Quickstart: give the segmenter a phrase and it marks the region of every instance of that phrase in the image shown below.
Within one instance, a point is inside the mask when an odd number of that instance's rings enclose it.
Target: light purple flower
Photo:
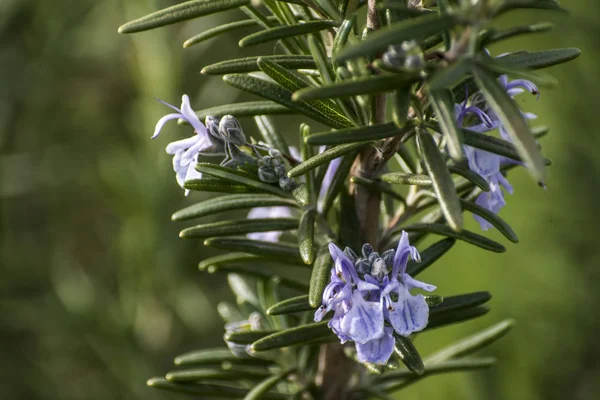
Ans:
[[[420,261],[419,253],[409,242],[407,233],[403,231],[397,250],[389,250],[380,256],[368,245],[363,246],[363,258],[357,258],[350,249],[343,251],[331,242],[329,246],[330,253],[334,261],[330,282],[324,291],[322,305],[315,313],[314,321],[321,321],[325,314],[332,310],[334,314],[328,325],[339,338],[341,342],[354,341],[359,361],[385,365],[393,352],[395,340],[393,334],[407,336],[425,328],[428,322],[429,308],[422,294],[412,295],[409,291],[416,288],[432,292],[436,287],[416,280],[406,274],[406,268],[409,258]]]
[[[318,200],[317,208],[319,212],[322,212],[323,210],[325,196],[330,186],[342,160],[342,157],[340,157],[335,159],[330,162],[327,169],[322,182],[319,193]]]
[[[292,216],[291,210],[289,207],[281,206],[274,206],[272,207],[258,207],[251,209],[248,215],[248,219],[271,218],[283,218]],[[272,242],[278,242],[283,232],[279,231],[272,231],[270,232],[257,232],[246,234],[250,239]]]
[[[181,109],[174,106],[161,100],[158,101],[176,111],[176,113],[171,113],[164,116],[157,122],[152,139],[157,137],[166,123],[171,120],[182,119],[186,121],[194,128],[195,136],[169,143],[166,148],[166,152],[173,156],[173,166],[178,184],[183,188],[186,181],[193,179],[201,179],[201,174],[194,170],[197,160],[198,154],[221,154],[223,151],[223,143],[209,134],[205,126],[192,109],[187,95],[183,95],[182,100]],[[189,190],[185,190],[185,195],[189,195]]]

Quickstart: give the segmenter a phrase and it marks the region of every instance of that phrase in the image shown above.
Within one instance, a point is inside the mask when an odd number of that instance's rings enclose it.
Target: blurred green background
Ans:
[[[190,132],[171,124],[157,141],[149,140],[157,119],[168,111],[153,96],[179,105],[181,93],[188,93],[197,109],[248,99],[216,78],[199,75],[200,67],[222,59],[257,54],[255,49],[240,51],[236,37],[225,37],[183,50],[180,43],[199,31],[240,17],[236,11],[133,36],[117,35],[119,24],[173,3],[154,0],[55,1],[5,0],[0,2],[0,196],[2,227],[0,258],[2,277],[0,284],[0,391],[3,399],[165,399],[181,396],[146,388],[145,380],[170,370],[173,356],[198,347],[221,345],[222,327],[213,303],[230,297],[224,277],[198,273],[197,262],[209,253],[197,242],[179,240],[177,234],[182,226],[169,220],[172,212],[201,198],[197,192],[186,198],[176,184],[169,157],[163,152],[166,143]],[[486,253],[460,243],[422,279],[437,285],[442,295],[481,290],[492,291],[492,312],[479,320],[423,335],[416,342],[423,354],[509,316],[519,322],[513,332],[485,352],[501,359],[490,372],[433,377],[402,392],[402,399],[596,399],[600,397],[600,321],[598,317],[600,261],[598,217],[600,170],[596,132],[600,63],[599,33],[600,3],[592,0],[563,1],[573,13],[569,16],[540,12],[507,15],[499,24],[548,20],[558,25],[552,34],[524,37],[491,49],[495,55],[508,50],[538,50],[554,47],[577,46],[584,55],[572,63],[548,70],[561,81],[557,88],[542,91],[542,98],[519,97],[522,108],[540,115],[538,122],[553,128],[543,142],[546,155],[553,159],[547,192],[537,187],[524,170],[512,174],[515,191],[502,215],[521,237],[505,254]],[[489,236],[505,243],[496,231]],[[250,132],[251,120],[241,120]],[[478,229],[469,217],[469,229]]]

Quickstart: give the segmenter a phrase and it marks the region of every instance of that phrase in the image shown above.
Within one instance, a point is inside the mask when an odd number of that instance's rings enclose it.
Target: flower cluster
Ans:
[[[483,177],[489,183],[490,191],[481,193],[476,200],[476,204],[497,214],[506,204],[502,188],[512,195],[513,188],[501,171],[501,167],[517,161],[479,149],[464,145],[464,150],[470,169]],[[471,101],[474,105],[468,105],[468,94],[463,104],[455,104],[455,114],[458,126],[480,133],[485,133],[498,128],[503,139],[511,142],[511,138],[495,113],[485,102],[478,101],[476,93]],[[539,96],[539,91],[535,84],[527,80],[521,79],[509,81],[507,75],[502,75],[498,80],[511,97],[526,91]],[[486,220],[477,215],[473,215],[484,231],[493,226]],[[472,116],[479,121],[472,125],[467,125],[466,120]],[[525,119],[536,119],[536,115],[529,113],[522,113]],[[478,103],[483,103],[479,107]]]
[[[394,334],[406,336],[424,329],[428,322],[429,308],[423,294],[411,295],[410,290],[417,288],[430,292],[437,287],[413,279],[405,272],[409,257],[420,262],[420,257],[417,249],[409,244],[408,234],[403,231],[397,249],[390,249],[380,255],[369,244],[365,244],[362,249],[362,257],[358,257],[351,249],[347,248],[343,251],[331,242],[329,246],[330,253],[334,261],[334,266],[331,271],[331,280],[324,292],[322,306],[315,312],[314,321],[321,321],[329,311],[333,310],[334,314],[328,325],[343,343],[347,341],[354,341],[359,361],[385,365],[394,351]]]

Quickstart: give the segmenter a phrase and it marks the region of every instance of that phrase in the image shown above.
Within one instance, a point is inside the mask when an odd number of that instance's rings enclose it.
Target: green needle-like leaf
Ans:
[[[202,74],[213,75],[218,75],[234,73],[242,73],[258,71],[260,70],[256,61],[260,58],[269,60],[275,62],[282,67],[286,69],[314,69],[317,67],[315,61],[311,56],[299,55],[272,55],[270,56],[258,56],[235,59],[218,62],[204,67],[201,72]]]
[[[303,213],[300,219],[300,223],[298,229],[298,238],[300,255],[305,264],[311,265],[314,260],[314,228],[316,212],[314,209],[306,209]]]
[[[467,145],[493,153],[507,157],[517,161],[522,161],[522,157],[518,153],[514,145],[508,141],[489,135],[473,131],[467,129],[463,129],[464,142]]]
[[[421,259],[420,263],[414,260],[409,261],[407,265],[406,273],[412,277],[416,276],[440,258],[453,247],[457,240],[450,238],[445,238],[433,244],[424,251],[420,252]]]
[[[424,161],[426,169],[432,180],[433,188],[438,198],[441,210],[449,226],[455,231],[460,231],[463,225],[462,210],[455,186],[442,155],[439,150],[432,136],[427,131],[423,131],[418,134],[417,139]]]
[[[183,221],[206,216],[222,212],[241,209],[257,207],[286,206],[291,207],[297,207],[297,203],[293,200],[280,197],[268,194],[254,194],[238,195],[234,194],[214,198],[192,205],[176,212],[171,217],[173,221]]]
[[[426,331],[447,326],[448,325],[459,323],[474,319],[485,315],[489,312],[489,308],[481,306],[471,308],[463,309],[448,313],[431,315],[427,326],[424,331]]]
[[[290,92],[293,92],[309,86],[307,82],[300,78],[292,72],[284,68],[278,64],[265,58],[260,57],[257,62],[260,69],[266,74]],[[349,127],[354,125],[343,113],[336,104],[328,100],[316,100],[305,103],[313,108],[318,112],[346,127]]]
[[[561,48],[531,53],[525,51],[509,54],[496,60],[501,63],[505,62],[525,68],[540,69],[564,63],[572,60],[576,58],[582,53],[578,48]]]
[[[394,172],[392,173],[388,173],[381,175],[380,179],[385,182],[393,184],[411,185],[424,186],[432,186],[432,179],[427,175],[422,174],[402,173],[398,173]]]
[[[176,371],[171,371],[166,374],[166,379],[172,382],[186,383],[195,382],[206,380],[231,381],[236,381],[242,379],[262,379],[272,375],[268,370],[255,368],[243,371],[236,370],[210,369],[204,368]]]
[[[213,164],[203,163],[198,163],[195,168],[199,172],[231,182],[231,183],[243,185],[258,191],[270,193],[282,197],[289,197],[289,194],[278,187],[264,182],[259,181],[257,177],[245,172]]]
[[[511,319],[507,319],[486,329],[452,344],[445,348],[438,351],[427,358],[425,363],[437,364],[455,358],[460,358],[473,353],[489,345],[502,337],[510,331],[516,322]]]
[[[251,344],[256,341],[265,337],[272,335],[276,331],[270,330],[259,330],[255,331],[250,330],[246,331],[242,331],[226,332],[223,338],[228,342],[239,344]]]
[[[451,158],[458,162],[464,158],[463,149],[463,142],[462,131],[457,127],[454,108],[455,103],[449,90],[442,89],[430,91],[430,97],[431,103],[437,116],[440,127],[446,139],[446,142],[449,154]]]
[[[243,400],[257,400],[265,398],[266,393],[276,386],[280,382],[286,378],[294,369],[288,369],[277,374],[269,377],[264,380],[257,385],[253,387],[251,391],[245,396]]]
[[[263,351],[309,343],[318,340],[333,338],[337,339],[337,338],[327,325],[327,321],[300,326],[277,332],[272,334],[254,342],[251,346],[252,351]]]
[[[516,149],[525,162],[534,178],[539,182],[543,182],[545,175],[545,162],[538,149],[537,144],[530,132],[526,122],[515,102],[497,82],[495,76],[479,65],[473,68],[473,76],[478,86],[481,90],[488,103],[500,120],[515,145]]]
[[[432,223],[430,224],[415,224],[402,228],[408,232],[413,232],[432,233],[453,238],[458,239],[490,251],[501,253],[506,251],[504,246],[483,236],[474,233],[469,231],[463,230],[460,232],[456,232],[449,227],[443,224]]]
[[[394,348],[395,353],[405,365],[409,370],[418,375],[422,375],[425,371],[425,368],[422,361],[421,357],[410,338],[397,335],[396,338],[396,344]]]
[[[202,122],[208,115],[222,116],[227,115],[235,115],[236,117],[240,117],[260,115],[291,114],[295,113],[295,111],[272,101],[250,101],[248,102],[234,103],[208,108],[196,112],[196,114]],[[186,124],[188,123],[182,120],[178,120],[178,123]]]
[[[360,142],[358,143],[353,143],[334,147],[314,156],[288,171],[288,177],[297,177],[303,175],[319,166],[351,152],[355,151],[371,142]]]
[[[247,394],[247,390],[229,385],[203,384],[185,384],[170,382],[164,378],[156,377],[148,380],[147,385],[153,388],[175,392],[190,394],[194,395],[200,398],[222,398],[226,399],[241,398]],[[262,398],[269,400],[287,399],[288,396],[276,393],[269,393]]]
[[[436,14],[432,14],[407,20],[400,23],[395,24],[388,28],[383,28],[371,34],[364,40],[351,46],[347,46],[336,55],[336,62],[340,62],[359,57],[368,57],[373,56],[387,49],[388,46],[398,44],[408,40],[423,38],[449,29],[457,24],[456,18],[448,14],[440,16]]]
[[[456,164],[448,167],[449,171],[454,174],[461,176],[469,181],[478,187],[482,190],[486,192],[490,190],[488,182],[480,175],[468,168],[468,166],[464,166],[460,164]]]
[[[118,33],[133,33],[148,30],[182,21],[196,18],[220,12],[250,4],[250,0],[195,0],[182,3],[163,9],[127,23],[119,27]]]
[[[254,118],[256,124],[262,136],[264,141],[271,146],[278,150],[284,154],[289,155],[289,147],[285,139],[278,129],[275,127],[274,122],[271,117],[263,115],[256,115]]]
[[[272,363],[271,361],[258,358],[241,358],[236,356],[227,348],[212,348],[210,349],[202,349],[193,351],[177,356],[174,361],[175,365],[179,366],[200,365],[221,364],[225,362],[246,364],[255,365],[267,365]]]
[[[184,183],[184,188],[189,190],[205,192],[234,193],[251,193],[256,192],[256,190],[243,184],[235,184],[225,180],[207,176],[200,179],[193,179],[189,180]]]
[[[342,128],[350,126],[347,122],[342,121],[332,118],[328,115],[316,110],[304,102],[292,102],[292,93],[281,86],[275,83],[258,78],[242,74],[231,74],[223,76],[223,80],[228,84],[239,89],[262,97],[273,101],[324,124],[336,128]]]
[[[281,231],[293,230],[297,229],[299,221],[294,218],[265,218],[263,219],[247,219],[224,221],[203,224],[184,229],[180,233],[180,237],[185,238],[206,238],[220,236],[225,236],[258,232]]]
[[[295,101],[304,101],[317,99],[342,98],[358,95],[362,95],[386,92],[395,90],[400,86],[406,86],[418,81],[420,78],[418,74],[406,73],[404,74],[398,74],[371,76],[347,81],[338,82],[328,85],[317,87],[310,87],[294,92],[292,99]]]
[[[218,269],[223,266],[234,265],[249,265],[256,264],[254,265],[279,264],[286,264],[291,263],[294,265],[299,265],[304,266],[305,264],[298,258],[291,258],[281,259],[264,256],[259,256],[255,254],[251,254],[239,252],[232,252],[215,256],[204,259],[200,262],[198,266],[201,271],[209,269]]]
[[[211,29],[206,30],[188,39],[183,43],[183,47],[187,48],[195,44],[201,43],[207,40],[218,36],[222,34],[245,28],[250,27],[254,27],[259,26],[258,22],[252,19],[248,19],[224,24]],[[277,21],[275,17],[268,17],[273,22]]]
[[[430,91],[435,92],[444,89],[450,89],[462,81],[469,74],[472,67],[472,59],[467,57],[461,57],[458,61],[437,73],[430,79],[429,84]]]
[[[557,0],[504,0],[499,7],[495,10],[494,15],[497,16],[508,11],[518,9],[531,9],[550,10],[557,11],[566,12],[567,10],[561,7]]]
[[[300,24],[282,26],[264,30],[251,34],[241,39],[239,42],[239,47],[245,47],[283,39],[313,33],[332,28],[337,26],[337,22],[330,20],[324,20],[320,21],[311,21]]]
[[[543,22],[541,23],[515,27],[501,31],[497,31],[494,29],[489,30],[480,40],[479,46],[484,47],[497,42],[518,36],[527,34],[547,32],[555,26],[551,23]]]
[[[323,246],[318,253],[317,257],[314,264],[311,276],[309,288],[309,304],[313,309],[322,305],[322,295],[326,286],[329,282],[331,273],[331,269],[333,264],[333,260],[329,253],[327,246]]]
[[[462,199],[461,200],[461,204],[463,209],[471,212],[481,217],[497,228],[499,232],[503,234],[507,239],[514,243],[518,243],[518,238],[516,234],[509,225],[496,214],[493,212],[472,202]]]
[[[313,310],[313,309],[308,302],[308,295],[303,295],[291,298],[290,298],[280,302],[272,306],[266,310],[267,315],[281,315],[288,314]]]
[[[444,297],[444,301],[441,304],[430,309],[430,315],[440,315],[462,310],[476,307],[486,303],[491,299],[491,293],[483,291],[481,292],[476,292],[453,296]]]
[[[328,132],[322,132],[311,134],[305,138],[305,142],[311,145],[328,145],[343,144],[359,142],[370,140],[374,141],[385,138],[402,135],[412,129],[412,125],[400,129],[393,123],[381,124],[337,130]]]
[[[293,262],[297,264],[303,263],[299,256],[299,248],[296,246],[279,242],[274,242],[255,240],[244,237],[216,237],[204,240],[204,245],[224,250],[243,252],[271,258],[281,258],[281,262]]]

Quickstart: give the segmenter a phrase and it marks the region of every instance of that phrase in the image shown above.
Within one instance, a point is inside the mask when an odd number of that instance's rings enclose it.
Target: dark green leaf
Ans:
[[[282,26],[264,30],[254,33],[243,38],[239,42],[239,47],[245,47],[255,45],[267,42],[274,41],[296,36],[304,35],[328,29],[338,25],[335,21],[321,20],[323,21],[311,21],[300,24]]]
[[[439,90],[432,90],[430,93],[430,100],[437,117],[441,130],[446,139],[446,143],[450,157],[456,161],[459,161],[464,158],[463,149],[463,141],[462,130],[457,128],[454,107],[455,103],[449,90],[441,89]]]
[[[396,336],[396,344],[394,348],[395,353],[405,365],[409,370],[418,375],[422,375],[425,371],[422,359],[415,347],[410,338],[401,336]]]
[[[383,28],[369,35],[365,40],[351,46],[347,46],[338,53],[335,58],[336,63],[359,57],[368,57],[373,56],[387,49],[388,45],[396,45],[404,41],[423,38],[449,29],[457,24],[455,17],[449,14],[444,15],[432,14],[411,19],[395,24],[388,28]]]
[[[561,7],[558,1],[554,0],[504,0],[500,6],[496,9],[494,13],[496,16],[511,10],[520,9],[532,9],[551,10],[564,12],[568,11]]]
[[[289,155],[289,147],[284,137],[280,134],[279,130],[275,127],[274,122],[271,117],[264,115],[258,115],[253,118],[265,142],[274,148],[278,150],[284,154]]]
[[[241,358],[232,354],[228,348],[213,348],[209,349],[202,349],[193,351],[177,356],[174,361],[175,365],[179,366],[198,365],[221,364],[225,362],[246,364],[263,365],[271,364],[271,361],[253,357]]]
[[[265,398],[268,391],[275,387],[278,383],[286,378],[294,369],[290,369],[278,373],[278,374],[269,377],[264,380],[257,385],[252,388],[250,392],[244,397],[244,400],[257,400]]]
[[[245,265],[254,264],[258,265],[273,264],[286,264],[291,262],[292,264],[305,265],[299,258],[288,258],[283,260],[275,258],[258,256],[254,254],[250,254],[239,252],[230,252],[230,253],[218,255],[204,259],[199,263],[199,270],[205,270],[212,267],[217,269],[222,266],[233,265]]]
[[[298,238],[300,255],[305,264],[311,265],[314,260],[314,227],[316,211],[313,209],[306,209],[303,213],[300,219],[300,223],[298,229]]]
[[[509,332],[516,322],[511,319],[507,319],[484,330],[480,331],[475,334],[456,342],[445,348],[433,354],[426,359],[427,364],[437,364],[455,358],[460,358],[473,353],[491,344],[502,337]]]
[[[279,258],[284,263],[303,264],[299,256],[299,248],[293,245],[285,244],[281,242],[273,242],[250,239],[243,237],[217,237],[204,240],[204,245],[224,250],[244,252],[270,258]]]
[[[516,78],[525,79],[533,82],[540,86],[545,86],[550,87],[555,86],[557,82],[556,79],[542,72],[538,72],[528,68],[524,68],[506,61],[499,61],[490,57],[484,56],[478,58],[478,62],[490,71],[491,71],[498,75],[507,75]]]
[[[495,76],[480,66],[473,67],[473,76],[489,105],[498,117],[504,127],[511,138],[516,148],[528,167],[528,169],[538,182],[543,182],[545,174],[545,165],[544,160],[539,151],[535,140],[532,136],[525,120],[515,102],[498,83]]]
[[[582,53],[578,48],[561,48],[531,53],[525,51],[509,54],[496,60],[499,62],[505,62],[519,66],[524,68],[539,69],[545,68],[570,61],[576,58]]]
[[[481,217],[497,228],[499,232],[503,234],[507,239],[514,243],[518,243],[518,238],[516,234],[509,225],[496,214],[486,208],[479,206],[479,205],[469,201],[461,199],[461,204],[463,209],[471,212]]]
[[[333,205],[335,199],[344,189],[347,177],[350,171],[358,153],[358,149],[357,151],[344,155],[337,168],[323,199],[322,214],[326,216]]]
[[[344,20],[340,26],[334,40],[332,48],[332,52],[334,59],[339,52],[346,44],[350,35],[355,27],[357,18],[356,14],[354,14],[349,18]]]
[[[300,326],[277,332],[258,340],[251,345],[251,350],[257,352],[264,351],[296,345],[308,343],[313,341],[331,337],[336,337],[327,325],[327,321]]]
[[[184,383],[195,382],[206,380],[237,381],[241,379],[262,379],[272,375],[268,370],[255,368],[242,371],[236,370],[210,369],[202,368],[200,369],[192,369],[168,372],[165,377],[168,381]]]
[[[333,264],[333,260],[329,253],[327,246],[323,246],[318,253],[313,268],[310,281],[309,290],[309,304],[313,309],[322,305],[322,295],[330,279],[331,271]]]
[[[458,239],[482,248],[488,250],[500,253],[506,251],[504,246],[483,236],[474,233],[466,230],[459,232],[454,231],[449,227],[443,224],[432,223],[430,224],[416,224],[402,228],[408,232],[416,232],[431,233]]]
[[[505,140],[492,136],[466,129],[463,129],[463,133],[465,144],[473,147],[510,158],[517,161],[522,161],[522,159],[516,150],[513,144]]]
[[[192,205],[176,212],[171,217],[173,221],[183,221],[206,216],[221,212],[242,209],[246,208],[280,206],[297,207],[297,203],[291,199],[287,199],[267,194],[252,194],[238,195],[234,194],[214,198]]]
[[[223,80],[230,85],[244,91],[255,94],[273,101],[311,118],[328,126],[339,128],[348,127],[347,123],[343,123],[338,120],[333,119],[329,116],[318,111],[304,102],[293,102],[291,99],[292,93],[279,85],[259,78],[241,74],[231,74],[223,76]]]
[[[289,197],[289,194],[278,187],[264,182],[259,181],[257,176],[241,171],[213,164],[205,163],[197,163],[195,169],[200,172],[211,176],[229,181],[232,183],[246,186],[255,190],[270,193],[282,197]]]
[[[233,73],[242,73],[258,71],[261,69],[258,66],[257,61],[260,57],[275,62],[285,69],[316,69],[316,64],[314,60],[311,56],[299,55],[287,55],[255,56],[229,60],[219,62],[204,67],[201,72],[202,74],[215,75],[219,75]]]
[[[223,221],[204,224],[199,225],[185,229],[180,232],[180,237],[185,238],[206,238],[218,236],[224,236],[257,232],[284,231],[297,229],[299,221],[294,218],[265,218],[263,219],[247,219]]]
[[[183,47],[186,48],[199,43],[203,42],[207,40],[218,36],[222,34],[249,27],[254,27],[259,25],[258,22],[252,19],[248,19],[224,24],[211,29],[206,30],[188,39],[183,43]],[[276,21],[276,17],[269,17],[270,20],[274,22]]]
[[[309,35],[308,40],[309,48],[322,78],[325,83],[332,83],[335,79],[335,73],[332,66],[331,61],[327,55],[324,48],[322,44],[316,35]]]
[[[428,325],[424,330],[429,330],[442,327],[453,324],[463,322],[483,316],[489,312],[489,308],[481,306],[479,307],[475,307],[442,314],[431,315],[429,321]]]
[[[455,239],[447,238],[435,243],[422,252],[420,252],[421,259],[420,263],[414,260],[409,261],[407,265],[406,273],[412,277],[416,276],[440,258],[453,247],[456,241]]]
[[[310,194],[308,186],[304,183],[300,183],[292,192],[293,197],[294,197],[299,204],[303,206],[308,206],[306,205],[310,204],[311,198],[311,194]]]
[[[313,308],[309,305],[308,300],[308,295],[303,295],[291,298],[290,298],[280,302],[272,306],[266,310],[267,315],[279,315],[288,314],[307,311],[313,310]]]
[[[464,80],[469,73],[472,66],[472,59],[463,57],[453,64],[452,64],[441,71],[435,74],[429,82],[429,87],[432,92],[444,89],[449,89],[453,87]]]
[[[380,179],[385,182],[393,184],[413,185],[424,186],[432,186],[432,179],[427,175],[421,174],[403,173],[399,173],[393,172],[381,175]]]
[[[430,316],[439,315],[465,309],[476,307],[486,303],[491,299],[491,293],[484,291],[480,292],[476,292],[453,296],[444,297],[444,301],[439,305],[430,309]]]
[[[270,330],[266,330],[254,331],[250,330],[246,331],[228,332],[223,336],[226,341],[238,344],[250,344],[262,338],[272,335],[275,331]]]
[[[230,193],[255,193],[256,190],[245,185],[232,183],[229,181],[208,176],[206,176],[199,179],[193,179],[189,180],[184,183],[184,188],[189,190],[207,192]]]
[[[251,0],[195,0],[182,3],[163,9],[127,23],[119,27],[118,33],[133,33],[148,30],[182,21],[196,18],[228,10],[249,4]]]
[[[418,134],[417,139],[424,161],[426,169],[432,180],[433,188],[438,198],[441,210],[449,226],[455,231],[460,231],[463,225],[462,210],[455,186],[442,155],[439,150],[432,136],[427,131],[423,131]]]
[[[523,26],[519,26],[511,28],[506,30],[500,31],[493,29],[489,30],[486,35],[482,38],[480,40],[479,46],[482,47],[488,46],[491,44],[517,36],[528,34],[546,32],[553,29],[554,25],[550,23],[546,22],[536,24]]]
[[[309,86],[307,82],[300,78],[292,72],[284,68],[278,64],[265,58],[261,57],[256,61],[261,70],[288,91],[293,92]],[[305,102],[308,106],[313,108],[317,112],[322,114],[334,121],[345,127],[353,126],[353,124],[343,113],[336,104],[328,100],[317,100],[315,101]]]
[[[308,160],[305,161],[288,171],[288,176],[293,178],[303,175],[321,165],[329,162],[348,153],[355,151],[371,142],[360,142],[358,143],[354,143],[343,145],[339,145],[314,156]]]
[[[305,142],[312,145],[327,145],[344,144],[372,140],[377,140],[394,136],[403,135],[409,130],[412,129],[412,125],[406,127],[402,129],[399,128],[393,123],[380,124],[339,130],[327,132],[322,132],[309,135],[305,138]]]
[[[490,190],[488,182],[480,175],[468,168],[468,166],[464,166],[459,164],[455,164],[448,167],[449,171],[454,174],[461,176],[469,181],[478,187],[482,190],[486,192]]]
[[[404,127],[408,120],[408,113],[410,108],[412,95],[411,86],[410,85],[401,87],[394,91],[392,99],[392,114],[393,120],[395,125],[399,127]]]
[[[350,97],[356,95],[361,95],[386,92],[394,90],[401,86],[406,86],[418,81],[420,78],[418,74],[407,73],[405,74],[381,75],[365,77],[348,81],[344,81],[318,87],[309,87],[295,92],[292,97],[293,101],[305,101],[317,99],[340,98]]]
[[[296,111],[271,101],[250,101],[248,102],[234,103],[205,109],[195,112],[201,121],[204,121],[207,115],[214,115],[219,116],[230,115],[234,115],[239,118],[240,117],[260,115],[292,114]]]
[[[201,396],[198,398],[227,398],[225,399],[240,398],[247,394],[247,389],[237,388],[230,385],[200,384],[181,384],[170,382],[164,378],[156,377],[148,380],[147,385],[153,388],[175,392],[191,394],[197,396]],[[270,393],[263,398],[276,400],[283,399],[287,399],[286,395],[275,393]]]

